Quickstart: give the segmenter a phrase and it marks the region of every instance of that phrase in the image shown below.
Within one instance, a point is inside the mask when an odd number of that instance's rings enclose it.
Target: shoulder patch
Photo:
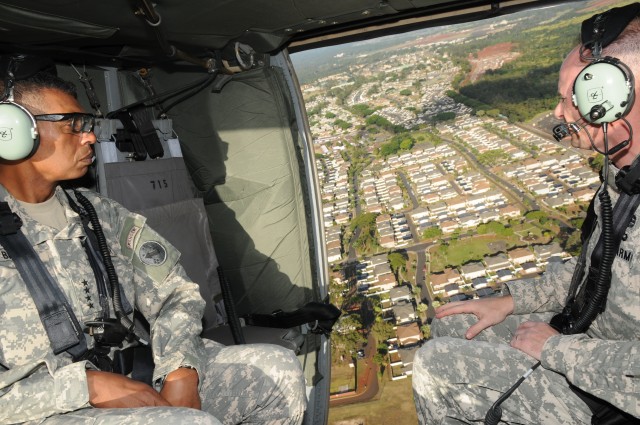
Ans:
[[[165,263],[167,259],[167,251],[165,246],[161,243],[152,239],[141,244],[138,250],[137,254],[139,258],[144,264],[152,266],[159,266]]]
[[[134,225],[129,231],[126,237],[126,239],[125,243],[127,248],[133,250],[135,246],[136,235],[138,234],[141,229],[139,226]]]
[[[135,248],[138,244],[141,232],[145,224],[143,217],[133,215],[125,218],[122,229],[120,231],[120,246],[122,254],[131,259],[134,255]]]

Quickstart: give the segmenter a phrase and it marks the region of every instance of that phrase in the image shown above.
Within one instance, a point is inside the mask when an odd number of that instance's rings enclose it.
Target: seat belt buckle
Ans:
[[[85,332],[94,338],[96,345],[103,347],[121,347],[129,332],[125,326],[116,319],[111,318],[109,319],[89,321],[85,322],[86,327]]]

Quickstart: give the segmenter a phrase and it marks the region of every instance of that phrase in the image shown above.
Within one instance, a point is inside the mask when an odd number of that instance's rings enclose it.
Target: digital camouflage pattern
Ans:
[[[225,347],[212,341],[205,341],[205,362],[203,370],[199,375],[201,380],[200,391],[202,402],[202,410],[171,408],[117,409],[84,409],[58,416],[52,416],[43,422],[47,425],[120,424],[124,423],[138,425],[175,424],[258,424],[281,425],[298,424],[302,422],[306,400],[304,385],[300,363],[290,350],[277,346],[265,344],[256,344]]]
[[[257,423],[294,424],[301,423],[305,405],[305,387],[299,362],[292,352],[270,345],[227,347],[199,338],[204,304],[196,284],[190,281],[179,262],[179,252],[168,242],[145,224],[145,218],[130,212],[115,202],[83,189],[83,194],[93,203],[100,219],[127,304],[134,304],[150,322],[155,365],[154,376],[159,391],[164,375],[182,366],[192,366],[199,372],[202,407],[227,423],[240,423],[246,419]],[[94,366],[85,362],[73,363],[67,353],[54,355],[34,304],[13,262],[0,246],[0,381],[0,423],[40,422],[53,415],[46,423],[121,423],[126,412],[121,409],[94,409],[90,407],[85,370]],[[101,305],[93,273],[81,244],[84,234],[80,219],[69,206],[63,190],[57,187],[55,195],[64,207],[68,225],[59,232],[32,220],[20,207],[19,203],[0,185],[0,196],[23,221],[23,231],[49,271],[62,288],[80,323],[97,318],[101,312]],[[125,421],[134,424],[159,423],[219,423],[196,410],[185,414],[184,409],[152,409],[132,413]],[[143,247],[147,241],[155,241],[165,251],[151,258]],[[173,415],[174,420],[161,421],[167,415]],[[87,335],[87,342],[90,348],[93,342]]]
[[[640,252],[640,224],[633,219],[613,264],[611,288],[608,295],[606,310],[598,316],[586,334],[552,336],[548,339],[542,351],[541,364],[503,405],[503,422],[522,424],[559,423],[563,424],[590,423],[591,411],[569,389],[568,382],[640,418]],[[542,278],[509,282],[504,289],[514,297],[515,313],[502,323],[484,331],[473,340],[464,340],[464,332],[477,318],[462,315],[434,321],[432,325],[433,340],[425,344],[416,355],[413,374],[414,396],[421,424],[464,423],[482,420],[492,403],[535,363],[535,359],[508,345],[518,324],[530,320],[548,322],[554,314],[562,310],[575,266],[575,260],[562,264],[551,264]],[[598,217],[598,224],[588,245],[587,263],[601,232],[600,203],[596,198],[595,210]],[[609,188],[614,205],[620,195]]]

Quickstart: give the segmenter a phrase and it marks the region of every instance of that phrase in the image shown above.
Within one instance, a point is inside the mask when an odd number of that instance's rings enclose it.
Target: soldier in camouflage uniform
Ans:
[[[415,358],[413,380],[414,396],[420,424],[453,424],[482,422],[493,403],[539,359],[542,363],[502,405],[502,422],[516,424],[591,424],[592,411],[569,387],[569,383],[640,419],[640,259],[637,253],[640,229],[633,218],[613,264],[611,284],[605,311],[596,318],[586,333],[564,336],[548,325],[551,317],[562,311],[576,264],[574,260],[561,264],[550,264],[544,275],[536,279],[514,281],[506,284],[500,297],[449,303],[436,310],[436,318],[432,324],[433,339],[420,348]],[[581,60],[578,47],[567,56],[560,70],[559,85],[560,102],[555,111],[556,118],[567,122],[577,122],[581,118],[571,99],[573,80],[588,63]],[[640,19],[636,17],[618,38],[603,51],[603,56],[617,57],[627,64],[636,75],[640,75]],[[618,169],[631,163],[640,153],[640,132],[636,131],[629,148],[612,157],[613,163],[609,190],[613,204],[620,198],[613,178]],[[591,150],[591,143],[585,132],[590,132],[598,149],[603,150],[603,135],[599,126],[587,125],[582,131],[571,132],[571,144],[575,147]],[[609,148],[629,138],[629,129],[621,120],[609,124]],[[601,233],[600,201],[596,196],[597,225],[587,247],[587,263]],[[637,101],[626,118],[633,124],[640,123],[640,106]],[[636,85],[636,100],[639,95]]]
[[[204,306],[196,284],[189,279],[179,262],[180,253],[163,238],[145,224],[145,218],[130,212],[115,202],[90,191],[81,190],[94,206],[101,223],[124,296],[125,307],[134,305],[150,323],[154,362],[153,387],[118,374],[101,371],[89,361],[73,362],[69,353],[54,354],[34,303],[13,261],[3,248],[0,252],[0,423],[93,424],[240,424],[301,424],[306,402],[305,386],[300,364],[293,352],[277,346],[253,345],[226,347],[199,337]],[[79,216],[71,209],[67,197],[57,182],[77,178],[85,174],[93,159],[92,145],[97,141],[91,129],[76,127],[71,119],[59,121],[38,121],[40,144],[35,154],[21,161],[0,161],[0,197],[23,221],[22,230],[49,272],[60,286],[80,323],[95,319],[113,300],[100,300],[96,279],[82,245],[85,234]],[[16,100],[35,114],[56,114],[82,112],[72,85],[41,73],[30,80],[16,83]],[[154,250],[152,262],[142,250],[151,240]],[[85,334],[89,349],[94,345],[93,338]]]

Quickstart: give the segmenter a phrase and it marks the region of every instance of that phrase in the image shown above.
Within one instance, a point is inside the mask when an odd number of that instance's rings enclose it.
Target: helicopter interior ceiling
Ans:
[[[238,42],[249,46],[258,53],[272,53],[287,46],[300,50],[319,45],[341,42],[359,38],[450,22],[478,19],[518,10],[535,5],[558,2],[535,0],[490,1],[484,0],[343,0],[338,1],[296,0],[151,0],[49,0],[45,1],[3,0],[0,4],[0,52],[44,54],[59,60],[80,60],[96,64],[116,66],[135,66],[160,62],[173,63],[183,61],[197,63],[204,58],[233,53],[233,46]]]

